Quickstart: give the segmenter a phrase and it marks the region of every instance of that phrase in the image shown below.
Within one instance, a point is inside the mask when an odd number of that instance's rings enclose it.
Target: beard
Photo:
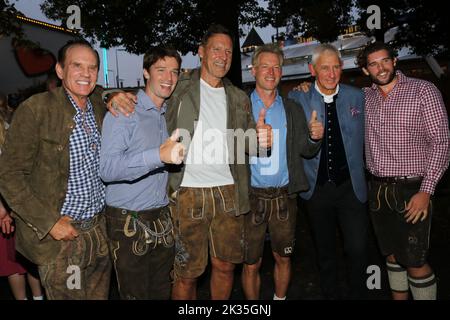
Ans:
[[[373,83],[374,83],[377,85],[383,86],[388,84],[392,82],[394,79],[396,74],[396,70],[394,68],[389,75],[389,77],[385,80],[381,81],[375,76],[370,75],[370,77]]]

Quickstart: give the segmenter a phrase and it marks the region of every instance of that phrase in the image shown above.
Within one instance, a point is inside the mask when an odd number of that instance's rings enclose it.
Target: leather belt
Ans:
[[[101,215],[97,214],[91,218],[83,220],[79,220],[71,221],[71,223],[74,227],[80,229],[78,230],[85,231],[91,229],[99,222],[100,216]]]
[[[423,178],[424,177],[418,176],[404,176],[384,177],[380,177],[372,175],[371,178],[374,181],[386,183],[412,183],[421,182]]]

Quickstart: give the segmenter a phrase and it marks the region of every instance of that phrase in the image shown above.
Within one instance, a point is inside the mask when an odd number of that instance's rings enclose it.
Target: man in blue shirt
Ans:
[[[245,242],[246,246],[245,261],[242,277],[243,288],[247,299],[259,299],[260,279],[259,271],[261,264],[266,230],[269,230],[275,265],[274,273],[275,289],[274,300],[285,300],[291,274],[291,262],[290,257],[293,252],[295,240],[295,228],[297,208],[296,201],[296,192],[308,190],[308,183],[303,168],[301,157],[313,157],[318,151],[321,145],[317,141],[321,140],[323,133],[323,125],[315,118],[308,124],[301,106],[290,100],[282,98],[278,93],[277,88],[282,76],[283,53],[280,48],[272,45],[265,45],[256,49],[252,61],[252,73],[256,80],[256,87],[250,96],[254,118],[258,118],[262,109],[266,109],[266,122],[272,126],[274,137],[270,157],[251,157],[251,177],[250,200],[251,212],[245,216]]]
[[[177,140],[176,133],[169,138],[164,115],[166,110],[165,100],[171,95],[177,83],[181,62],[179,54],[174,50],[156,47],[148,51],[144,56],[143,71],[146,84],[145,89],[138,92],[135,112],[128,117],[121,115],[115,117],[109,112],[104,119],[102,137],[102,147],[100,159],[100,175],[107,184],[106,191],[106,204],[107,230],[110,237],[109,246],[115,268],[121,299],[169,299],[171,284],[170,275],[174,259],[174,241],[166,188],[168,176],[165,164],[180,164],[184,156],[183,146]]]

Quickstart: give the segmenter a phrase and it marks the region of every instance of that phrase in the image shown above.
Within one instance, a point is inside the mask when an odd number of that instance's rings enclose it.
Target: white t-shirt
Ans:
[[[216,88],[212,87],[200,78],[200,109],[199,120],[195,127],[194,134],[188,150],[185,171],[181,186],[186,187],[212,187],[235,184],[229,167],[229,161],[226,135],[227,115],[226,96],[224,88]]]

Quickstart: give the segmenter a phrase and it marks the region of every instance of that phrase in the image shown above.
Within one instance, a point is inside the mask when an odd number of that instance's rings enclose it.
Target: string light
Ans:
[[[22,16],[18,15],[16,15],[16,18],[24,21],[39,25],[44,26],[49,28],[58,30],[71,33],[76,33],[76,31],[59,26],[51,24],[37,20]]]

